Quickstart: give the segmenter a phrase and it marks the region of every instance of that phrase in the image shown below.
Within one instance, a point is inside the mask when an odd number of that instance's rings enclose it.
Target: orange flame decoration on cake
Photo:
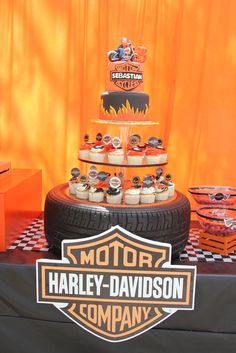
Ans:
[[[106,120],[130,121],[149,121],[148,117],[149,113],[148,105],[145,105],[145,109],[143,110],[134,109],[130,104],[128,100],[126,100],[126,105],[122,104],[122,106],[117,112],[111,105],[108,110],[105,109],[103,103],[103,99],[101,99],[100,118]]]

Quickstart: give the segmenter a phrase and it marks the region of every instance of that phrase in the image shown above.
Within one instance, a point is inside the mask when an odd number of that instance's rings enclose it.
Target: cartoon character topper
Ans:
[[[143,63],[145,62],[146,58],[147,49],[143,46],[138,46],[136,50],[135,49],[131,42],[127,37],[123,37],[120,44],[116,50],[112,50],[108,52],[108,57],[111,62],[120,61],[131,61]]]

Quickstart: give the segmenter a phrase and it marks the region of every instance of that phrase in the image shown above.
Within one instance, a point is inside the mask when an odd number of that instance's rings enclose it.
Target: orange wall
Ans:
[[[169,162],[168,170],[171,172],[179,190],[185,191],[189,185],[202,183],[235,185],[234,169],[236,140],[236,25],[235,17],[236,4],[234,0],[95,0],[30,0],[9,0],[0,2],[0,160],[11,160],[14,167],[39,168],[43,170],[44,188],[45,192],[55,185],[68,180],[70,168],[78,164],[77,154],[82,134],[88,131],[93,136],[100,128],[92,124],[89,120],[98,116],[100,94],[105,88],[106,67],[107,63],[106,53],[109,49],[116,48],[122,36],[127,36],[136,44],[144,44],[148,49],[148,59],[145,65],[145,90],[151,94],[151,111],[153,120],[160,121],[160,126],[150,133],[161,136],[168,146]]]

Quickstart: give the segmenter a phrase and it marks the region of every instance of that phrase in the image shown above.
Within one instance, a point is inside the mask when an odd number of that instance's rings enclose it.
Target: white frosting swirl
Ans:
[[[91,194],[92,193],[95,193],[97,189],[98,188],[96,188],[92,186],[90,189]],[[100,192],[102,192],[101,190]]]
[[[155,188],[153,187],[148,187],[150,188],[145,187],[143,189],[142,187],[141,194],[151,194],[155,193]]]
[[[90,151],[90,152],[99,153],[104,152],[104,146],[100,146],[98,147],[92,147]]]
[[[140,189],[136,188],[129,188],[131,189],[127,189],[125,192],[126,195],[140,195]]]
[[[115,149],[114,151],[110,151],[109,154],[110,155],[119,155],[117,156],[121,155],[124,155],[124,153],[123,149]]]
[[[76,190],[82,192],[83,191],[87,191],[89,188],[88,184],[84,184],[80,183],[76,186]]]
[[[156,193],[162,193],[166,191],[168,191],[168,190],[167,186],[166,188],[162,188],[156,187]]]

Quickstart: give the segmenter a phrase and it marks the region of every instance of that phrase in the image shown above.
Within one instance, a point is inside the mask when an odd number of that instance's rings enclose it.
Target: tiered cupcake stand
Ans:
[[[188,200],[184,195],[179,192],[175,191],[174,196],[167,200],[148,204],[126,205],[123,198],[122,204],[109,204],[105,201],[101,203],[95,203],[79,199],[69,193],[68,183],[56,187],[47,194],[45,205],[45,232],[49,245],[54,252],[60,253],[61,241],[64,239],[82,238],[98,234],[110,228],[111,226],[118,225],[137,235],[153,240],[170,243],[172,244],[172,257],[178,257],[183,250],[188,238],[190,225],[190,205]],[[128,138],[133,126],[154,126],[159,123],[148,121],[133,122],[123,121],[105,121],[100,119],[93,121],[98,124],[118,125],[123,150],[126,151]],[[116,167],[118,171],[117,175],[122,175],[125,181],[127,174],[127,168],[132,168],[137,171],[137,168],[160,167],[168,163],[158,164],[148,164],[144,161],[142,165],[130,165],[125,158],[123,164],[111,164],[106,160],[103,162],[97,162],[87,159],[80,159],[83,168],[85,163],[91,165],[108,166],[113,168]]]

